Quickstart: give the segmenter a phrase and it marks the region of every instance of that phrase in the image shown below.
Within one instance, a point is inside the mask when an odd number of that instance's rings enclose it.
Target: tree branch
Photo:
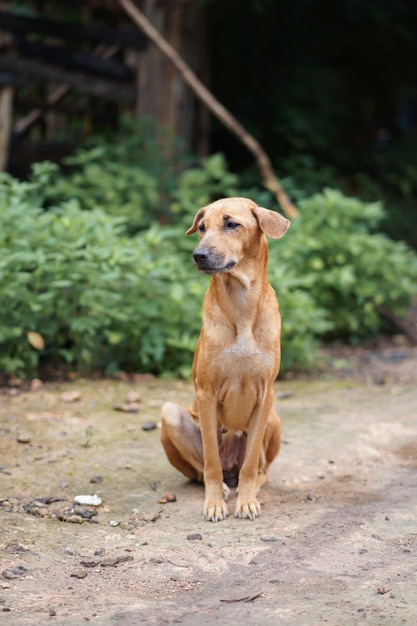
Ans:
[[[283,210],[290,218],[298,217],[298,211],[283,189],[274,172],[269,158],[260,144],[240,123],[213,95],[199,79],[178,53],[153,26],[146,17],[134,4],[131,0],[118,0],[133,21],[174,65],[185,81],[192,89],[197,96],[224,125],[235,134],[255,157],[262,176],[265,187],[274,193]]]

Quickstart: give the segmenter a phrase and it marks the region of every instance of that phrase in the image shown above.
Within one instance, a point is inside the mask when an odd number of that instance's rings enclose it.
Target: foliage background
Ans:
[[[70,371],[113,374],[121,370],[188,376],[200,323],[201,306],[208,279],[194,270],[190,255],[196,240],[183,236],[197,209],[219,196],[246,196],[269,208],[278,209],[270,193],[257,187],[245,187],[242,180],[228,169],[224,157],[219,154],[194,162],[179,149],[175,159],[166,160],[162,144],[159,153],[151,131],[133,132],[129,123],[117,141],[107,142],[101,138],[69,159],[70,173],[49,162],[34,165],[31,180],[23,182],[3,173],[0,186],[2,225],[0,233],[0,371],[27,376]],[[378,230],[385,215],[381,205],[347,197],[337,190],[326,189],[322,193],[304,196],[299,190],[300,218],[294,221],[286,237],[270,245],[270,281],[278,293],[283,319],[283,371],[308,368],[314,363],[314,350],[320,341],[336,338],[356,342],[373,336],[385,328],[379,312],[381,306],[401,314],[410,303],[417,285],[417,254],[403,242],[395,242]]]
[[[355,343],[393,329],[386,327],[380,312],[387,309],[401,317],[416,295],[417,199],[417,91],[415,83],[417,59],[417,4],[409,0],[383,0],[326,2],[322,0],[298,0],[288,3],[265,0],[231,1],[199,0],[207,28],[207,57],[212,91],[265,147],[288,194],[295,200],[301,213],[285,238],[270,245],[270,279],[279,296],[283,319],[283,371],[312,367],[316,345],[333,339]],[[197,208],[221,196],[234,195],[249,196],[262,205],[278,211],[274,198],[262,188],[248,152],[216,120],[212,120],[210,156],[200,160],[185,151],[169,131],[145,120],[136,125],[122,117],[118,128],[85,142],[61,167],[48,163],[35,164],[30,180],[22,181],[3,174],[0,183],[0,372],[30,376],[55,370],[116,373],[119,369],[189,375],[207,277],[195,273],[190,257],[195,241],[183,237]],[[31,0],[9,3],[15,11],[39,10]]]

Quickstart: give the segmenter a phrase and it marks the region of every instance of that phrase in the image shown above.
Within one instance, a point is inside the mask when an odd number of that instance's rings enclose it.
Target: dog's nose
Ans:
[[[207,250],[201,249],[203,250],[195,250],[193,253],[193,258],[196,263],[201,263],[205,261],[209,258],[209,253]]]

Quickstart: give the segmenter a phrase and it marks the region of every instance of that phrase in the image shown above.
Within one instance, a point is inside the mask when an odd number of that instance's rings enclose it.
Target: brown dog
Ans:
[[[280,361],[280,317],[277,299],[267,277],[268,244],[266,236],[276,239],[284,235],[289,226],[289,221],[276,212],[257,206],[253,201],[243,198],[230,198],[217,201],[199,210],[187,235],[199,231],[201,240],[192,254],[197,269],[213,277],[204,299],[202,330],[196,347],[192,370],[197,395],[188,410],[172,402],[165,403],[162,410],[161,441],[170,462],[188,478],[205,482],[204,517],[215,522],[228,516],[225,500],[230,490],[224,483],[234,487],[239,481],[235,513],[237,517],[255,519],[260,513],[260,505],[257,500],[258,491],[266,480],[268,467],[280,450],[280,420],[273,406],[274,398],[273,384],[278,374]]]

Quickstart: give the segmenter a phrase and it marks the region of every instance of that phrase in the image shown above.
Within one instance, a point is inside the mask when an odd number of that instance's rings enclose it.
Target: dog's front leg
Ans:
[[[216,405],[212,399],[199,400],[199,412],[200,426],[202,435],[204,462],[204,474],[205,492],[204,515],[206,520],[215,522],[224,519],[228,516],[228,509],[224,498],[223,481],[223,472],[220,460],[217,426]]]
[[[267,478],[258,476],[259,470],[259,463],[268,417],[273,404],[273,391],[266,391],[251,417],[249,428],[247,434],[247,442],[245,458],[239,475],[238,490],[238,497],[236,502],[235,517],[254,519],[259,516],[261,512],[261,508],[256,496],[262,483]]]

